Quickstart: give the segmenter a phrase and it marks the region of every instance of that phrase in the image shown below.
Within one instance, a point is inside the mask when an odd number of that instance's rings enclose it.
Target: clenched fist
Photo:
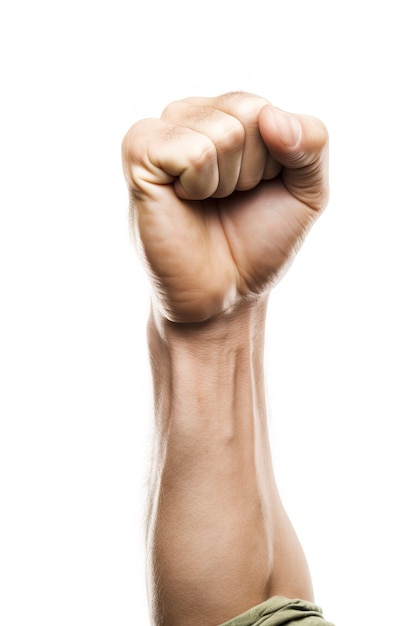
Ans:
[[[127,133],[123,142],[123,166],[129,190],[133,220],[154,288],[161,315],[174,322],[200,322],[220,313],[248,298],[257,296],[270,289],[286,270],[312,224],[327,203],[328,193],[327,151],[328,137],[324,125],[315,118],[285,113],[261,97],[245,93],[232,93],[212,98],[189,98],[172,103],[165,108],[160,119],[147,119],[137,122]]]

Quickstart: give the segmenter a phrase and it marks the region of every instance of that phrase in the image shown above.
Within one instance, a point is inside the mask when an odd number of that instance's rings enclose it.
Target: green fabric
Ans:
[[[275,596],[264,602],[256,606],[243,614],[221,625],[222,626],[319,626],[334,626],[323,618],[322,610],[315,604],[297,599],[289,599],[279,596]]]

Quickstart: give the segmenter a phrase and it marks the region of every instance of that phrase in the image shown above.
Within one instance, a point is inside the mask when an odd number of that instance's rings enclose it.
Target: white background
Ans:
[[[126,130],[138,117],[157,116],[168,101],[191,95],[212,95],[231,90],[246,90],[264,96],[283,109],[316,115],[326,121],[331,137],[331,201],[289,273],[272,296],[268,328],[267,369],[272,438],[279,485],[310,562],[318,601],[335,625],[412,623],[417,581],[415,423],[417,416],[416,385],[416,120],[417,100],[415,84],[417,50],[413,2],[357,1],[346,3],[325,1],[153,2],[76,0],[69,2],[4,0],[0,12],[0,208],[1,314],[0,553],[0,621],[4,626],[147,625],[142,522],[150,436],[151,400],[145,334],[149,288],[129,240],[126,193],[120,165],[120,142]]]

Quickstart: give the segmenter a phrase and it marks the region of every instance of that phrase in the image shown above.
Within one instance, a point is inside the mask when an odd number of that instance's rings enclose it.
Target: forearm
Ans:
[[[155,405],[157,436],[151,499],[153,506],[150,518],[149,536],[153,558],[153,577],[164,587],[155,591],[166,598],[173,594],[169,606],[175,605],[174,599],[194,591],[198,598],[208,587],[213,595],[213,606],[218,605],[221,613],[222,599],[229,607],[231,594],[236,593],[236,613],[242,608],[239,603],[249,600],[255,603],[263,599],[273,566],[272,497],[273,483],[266,423],[263,372],[263,354],[266,301],[258,301],[243,306],[229,315],[198,325],[172,324],[152,315],[149,325],[149,342],[155,389]],[[219,623],[226,616],[218,614]],[[176,616],[170,616],[173,625]]]

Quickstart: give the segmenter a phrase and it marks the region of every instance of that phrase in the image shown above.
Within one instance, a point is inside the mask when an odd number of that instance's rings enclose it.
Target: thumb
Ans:
[[[259,128],[262,138],[272,157],[282,166],[281,177],[289,192],[295,197],[317,211],[323,209],[327,203],[328,197],[328,134],[326,128],[322,122],[316,118],[302,115],[297,115],[285,112],[271,105],[266,105],[261,109],[258,120]]]

